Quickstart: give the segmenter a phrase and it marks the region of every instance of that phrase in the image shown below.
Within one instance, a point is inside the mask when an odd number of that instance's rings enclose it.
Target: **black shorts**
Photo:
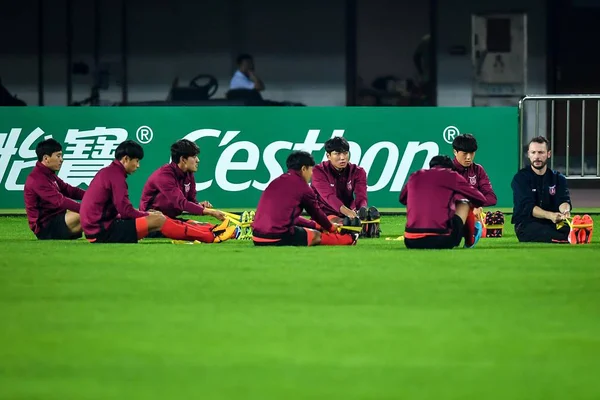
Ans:
[[[78,239],[82,237],[82,233],[73,233],[69,228],[66,223],[65,219],[66,211],[52,217],[46,223],[36,235],[39,240],[71,240]]]
[[[132,219],[115,219],[107,230],[103,230],[98,234],[91,236],[85,236],[92,243],[137,243],[138,241],[136,225],[136,220]]]
[[[568,243],[568,238],[570,230],[569,226],[565,224],[561,229],[557,230],[555,224],[534,221],[522,223],[515,227],[515,232],[519,242],[529,242],[552,243]]]
[[[449,234],[445,235],[436,235],[426,236],[422,238],[414,239],[408,239],[405,237],[404,242],[405,246],[410,249],[451,249],[458,246],[464,236],[464,224],[462,220],[458,215],[454,215],[451,221],[451,230]]]
[[[253,235],[253,241],[255,246],[308,246],[308,233],[306,229],[302,227],[295,226],[293,232],[294,233],[274,234],[261,234],[254,232]]]

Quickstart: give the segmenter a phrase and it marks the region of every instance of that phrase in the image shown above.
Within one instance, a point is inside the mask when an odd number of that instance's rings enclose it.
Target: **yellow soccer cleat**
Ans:
[[[217,236],[221,233],[225,231],[229,225],[229,221],[226,217],[226,219],[212,229],[212,232]]]
[[[226,241],[234,237],[235,235],[236,229],[236,225],[231,225],[233,226],[228,226],[224,231],[217,236],[215,236],[213,243],[221,243]]]

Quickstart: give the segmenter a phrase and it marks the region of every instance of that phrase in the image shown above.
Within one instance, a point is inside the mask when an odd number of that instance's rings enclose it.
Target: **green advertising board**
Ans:
[[[210,200],[218,208],[254,208],[267,184],[284,171],[286,156],[293,150],[301,149],[310,151],[318,163],[325,158],[323,143],[333,136],[345,136],[351,143],[351,162],[357,163],[367,170],[369,203],[382,208],[399,208],[398,196],[409,174],[427,165],[431,157],[438,154],[452,155],[451,141],[457,134],[470,133],[476,136],[479,146],[475,161],[482,164],[488,173],[498,197],[498,207],[511,207],[510,181],[517,167],[517,121],[515,108],[324,108],[288,107],[25,107],[0,108],[0,209],[24,209],[23,185],[36,160],[35,145],[50,136],[63,143],[64,162],[58,176],[67,182],[85,189],[97,171],[111,162],[116,146],[125,139],[134,139],[144,146],[145,156],[138,171],[128,178],[131,202],[137,207],[144,182],[151,173],[170,159],[169,147],[176,140],[186,138],[196,142],[201,150],[199,170],[196,175],[199,201]]]

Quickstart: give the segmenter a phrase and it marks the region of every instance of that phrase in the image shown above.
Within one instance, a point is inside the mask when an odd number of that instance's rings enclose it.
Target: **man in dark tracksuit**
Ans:
[[[514,177],[511,184],[513,192],[513,214],[510,222],[515,225],[515,230],[518,240],[524,242],[567,243],[570,230],[567,224],[558,230],[556,224],[569,217],[572,208],[570,194],[565,176],[548,168],[547,163],[550,156],[550,150],[548,140],[543,137],[536,137],[529,142],[528,155],[531,165],[520,170]]]

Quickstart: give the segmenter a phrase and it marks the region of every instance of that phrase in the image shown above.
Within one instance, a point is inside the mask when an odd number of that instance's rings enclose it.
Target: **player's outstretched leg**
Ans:
[[[221,230],[220,227],[224,224],[214,227],[194,224],[168,218],[164,217],[164,223],[159,228],[161,233],[166,237],[174,240],[199,241],[205,243],[217,243],[225,241],[229,239],[233,236],[235,230],[235,226],[227,227]]]
[[[346,233],[334,233],[321,231],[308,228],[302,228],[306,233],[306,241],[308,246],[324,245],[328,246],[339,245],[355,245],[357,242],[359,236],[358,232]]]
[[[324,232],[320,234],[320,245],[356,245],[359,236],[359,232],[342,234],[340,233],[334,233]]]

